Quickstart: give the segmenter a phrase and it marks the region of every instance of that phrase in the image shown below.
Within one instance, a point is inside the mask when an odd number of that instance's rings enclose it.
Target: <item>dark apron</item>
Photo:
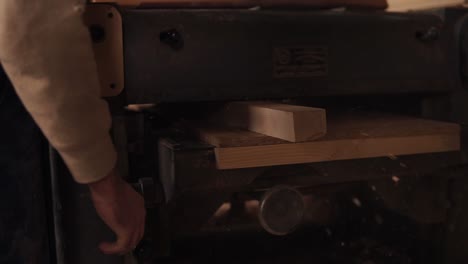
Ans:
[[[48,228],[46,198],[46,186],[48,186],[48,180],[45,176],[46,153],[45,142],[40,131],[17,97],[12,86],[0,65],[0,263],[51,263],[48,239]]]

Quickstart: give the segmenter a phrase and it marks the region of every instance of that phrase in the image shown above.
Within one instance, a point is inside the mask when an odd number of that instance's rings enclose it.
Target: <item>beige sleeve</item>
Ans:
[[[82,21],[84,1],[80,0],[0,0],[0,60],[23,103],[50,142],[59,152],[76,180],[82,184],[97,181],[108,175],[116,162],[116,153],[109,134],[111,119],[106,102],[100,99],[100,87],[89,34]]]

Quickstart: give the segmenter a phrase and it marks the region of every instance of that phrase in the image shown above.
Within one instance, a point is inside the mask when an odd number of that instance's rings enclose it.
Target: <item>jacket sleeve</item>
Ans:
[[[116,163],[116,153],[109,134],[111,120],[107,103],[101,99],[98,75],[89,33],[82,20],[85,3],[81,0],[0,0],[0,61],[13,84],[18,95],[27,109],[52,145],[58,150],[77,182],[82,183],[89,183],[97,181],[107,176]]]

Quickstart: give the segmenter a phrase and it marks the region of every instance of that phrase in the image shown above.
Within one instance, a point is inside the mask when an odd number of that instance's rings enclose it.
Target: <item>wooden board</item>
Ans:
[[[297,142],[310,141],[321,137],[326,134],[326,113],[325,109],[299,106],[275,103],[259,102],[235,102],[227,105],[221,116],[224,123],[229,126],[233,127],[246,129],[251,131],[292,142]]]
[[[440,8],[458,5],[461,5],[466,1],[462,0],[388,0],[389,7],[388,8],[389,11],[403,11],[424,10],[431,9]]]
[[[460,127],[456,124],[406,117],[382,115],[358,115],[328,118],[328,132],[326,136],[313,142],[291,143],[249,131],[233,130],[218,128],[199,128],[199,138],[217,147],[215,151],[218,169],[232,169],[319,162],[379,157],[456,151],[460,151]]]

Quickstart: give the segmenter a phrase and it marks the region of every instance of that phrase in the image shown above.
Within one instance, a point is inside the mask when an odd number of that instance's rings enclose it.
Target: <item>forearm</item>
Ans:
[[[89,34],[82,21],[82,1],[68,0],[1,0],[0,5],[0,60],[14,85],[19,96],[28,110],[52,145],[59,151],[77,181],[87,183],[99,180],[107,175],[115,164],[116,156],[109,134],[111,120],[107,105],[99,96],[99,82]]]

